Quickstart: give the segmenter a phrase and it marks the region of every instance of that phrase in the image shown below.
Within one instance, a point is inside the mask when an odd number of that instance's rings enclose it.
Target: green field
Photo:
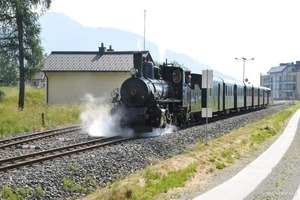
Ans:
[[[18,103],[19,89],[16,87],[0,87],[0,91],[5,92],[5,97],[0,100],[0,137],[7,136],[15,133],[19,133],[33,131],[37,131],[54,128],[78,124],[80,123],[79,117],[81,113],[86,107],[83,105],[72,104],[64,105],[45,105],[44,101],[45,95],[44,89],[40,89],[29,87],[25,87],[25,105],[23,111],[18,110]],[[42,112],[44,116],[44,122],[42,119]]]

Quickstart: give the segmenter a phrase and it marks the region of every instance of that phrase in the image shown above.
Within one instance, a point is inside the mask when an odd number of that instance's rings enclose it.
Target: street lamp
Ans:
[[[235,58],[236,60],[243,61],[243,84],[245,80],[245,62],[248,61],[254,60],[254,58],[250,59],[246,59],[244,56],[242,59]]]

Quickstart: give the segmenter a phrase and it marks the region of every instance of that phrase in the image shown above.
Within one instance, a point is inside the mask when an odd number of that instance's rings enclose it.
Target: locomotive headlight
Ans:
[[[160,96],[161,96],[159,92],[156,91],[154,94],[154,98],[160,98]]]
[[[138,70],[134,68],[133,67],[130,71],[130,74],[133,75],[137,74]]]
[[[111,93],[111,97],[113,98],[117,98],[119,95],[118,90],[116,89],[112,92]]]
[[[114,90],[111,94],[112,99],[113,98],[116,98],[118,96],[116,92]]]

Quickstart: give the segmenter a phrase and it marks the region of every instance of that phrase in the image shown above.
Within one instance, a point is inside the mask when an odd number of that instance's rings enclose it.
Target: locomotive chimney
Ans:
[[[133,63],[134,61],[134,68],[138,70],[137,77],[143,77],[143,57],[141,52],[137,52],[139,53],[134,53],[134,58]]]

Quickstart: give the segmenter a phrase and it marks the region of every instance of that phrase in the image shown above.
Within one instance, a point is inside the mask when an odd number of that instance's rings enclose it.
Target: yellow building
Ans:
[[[61,104],[66,103],[84,103],[86,100],[86,95],[89,94],[105,103],[109,103],[110,94],[114,88],[120,88],[124,80],[130,77],[129,71],[133,68],[133,54],[138,51],[114,51],[111,47],[107,50],[103,45],[99,47],[99,51],[89,52],[55,51],[50,54],[45,61],[43,71],[45,75],[45,103],[50,104],[57,103]],[[153,61],[149,51],[142,51],[144,59],[148,61]]]

